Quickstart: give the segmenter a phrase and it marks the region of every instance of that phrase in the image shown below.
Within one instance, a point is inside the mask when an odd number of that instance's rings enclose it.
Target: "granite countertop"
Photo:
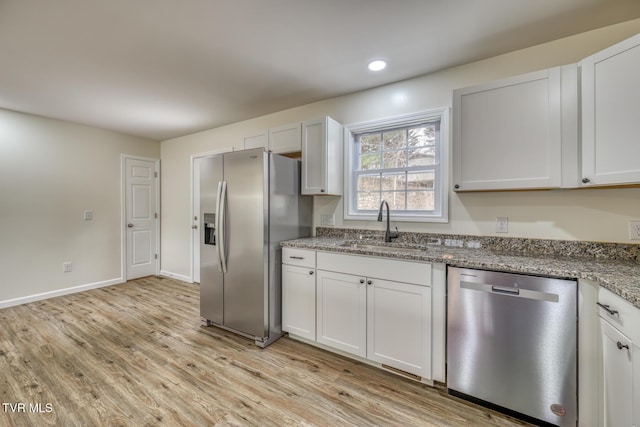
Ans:
[[[588,279],[620,296],[640,309],[640,265],[637,261],[600,258],[551,256],[542,254],[532,255],[518,254],[481,248],[453,247],[437,245],[397,244],[384,244],[381,240],[367,239],[348,239],[332,237],[310,237],[281,242],[282,246],[295,248],[385,257],[427,262],[442,263],[452,266],[467,268],[474,268],[533,274],[563,278]],[[358,246],[375,244],[385,246],[363,248]],[[412,248],[418,251],[402,251],[403,248]]]

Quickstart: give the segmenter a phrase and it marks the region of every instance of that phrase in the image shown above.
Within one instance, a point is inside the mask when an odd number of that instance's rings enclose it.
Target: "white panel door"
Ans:
[[[632,357],[633,345],[630,340],[601,318],[602,344],[603,382],[602,386],[604,409],[604,427],[632,426]]]
[[[156,209],[157,179],[156,161],[152,161],[132,158],[125,158],[125,188],[126,194],[125,198],[126,226],[126,279],[129,280],[141,277],[157,274],[157,225],[158,217]]]
[[[453,148],[453,182],[455,191],[527,189],[532,188],[556,188],[561,186],[561,144],[562,140],[561,111],[562,106],[561,87],[561,69],[557,67],[476,86],[455,90],[453,102],[454,113]]]
[[[337,349],[363,357],[366,355],[366,286],[364,277],[317,270],[317,342],[333,347]]]
[[[315,341],[316,339],[316,290],[315,269],[311,268],[283,264],[282,269],[282,327],[284,331]]]
[[[587,185],[602,185],[631,184],[640,182],[640,145],[637,138],[640,133],[640,86],[637,79],[640,74],[640,34],[626,40],[589,57],[581,61],[582,119],[582,182]]]
[[[289,153],[301,151],[301,122],[294,123],[269,129],[269,137],[268,139],[269,149],[275,153]]]
[[[425,378],[431,378],[431,287],[367,278],[367,286],[367,358]]]

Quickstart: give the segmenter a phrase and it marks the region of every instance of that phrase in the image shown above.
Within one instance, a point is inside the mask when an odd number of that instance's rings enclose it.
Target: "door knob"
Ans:
[[[132,228],[134,225],[132,223],[128,223],[127,226],[128,228]]]

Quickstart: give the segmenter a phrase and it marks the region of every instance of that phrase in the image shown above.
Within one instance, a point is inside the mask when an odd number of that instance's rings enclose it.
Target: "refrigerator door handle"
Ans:
[[[221,181],[218,185],[218,198],[217,202],[218,210],[217,220],[218,240],[217,248],[219,264],[219,270],[225,273],[227,272],[225,240],[225,225],[226,217],[225,219],[227,188],[227,181]]]

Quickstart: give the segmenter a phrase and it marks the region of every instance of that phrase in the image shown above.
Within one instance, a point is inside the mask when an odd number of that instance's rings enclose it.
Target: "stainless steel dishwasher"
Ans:
[[[577,282],[573,280],[556,279],[507,273],[448,267],[447,320],[447,387],[451,394],[486,405],[539,424],[539,420],[557,426],[577,426]]]

